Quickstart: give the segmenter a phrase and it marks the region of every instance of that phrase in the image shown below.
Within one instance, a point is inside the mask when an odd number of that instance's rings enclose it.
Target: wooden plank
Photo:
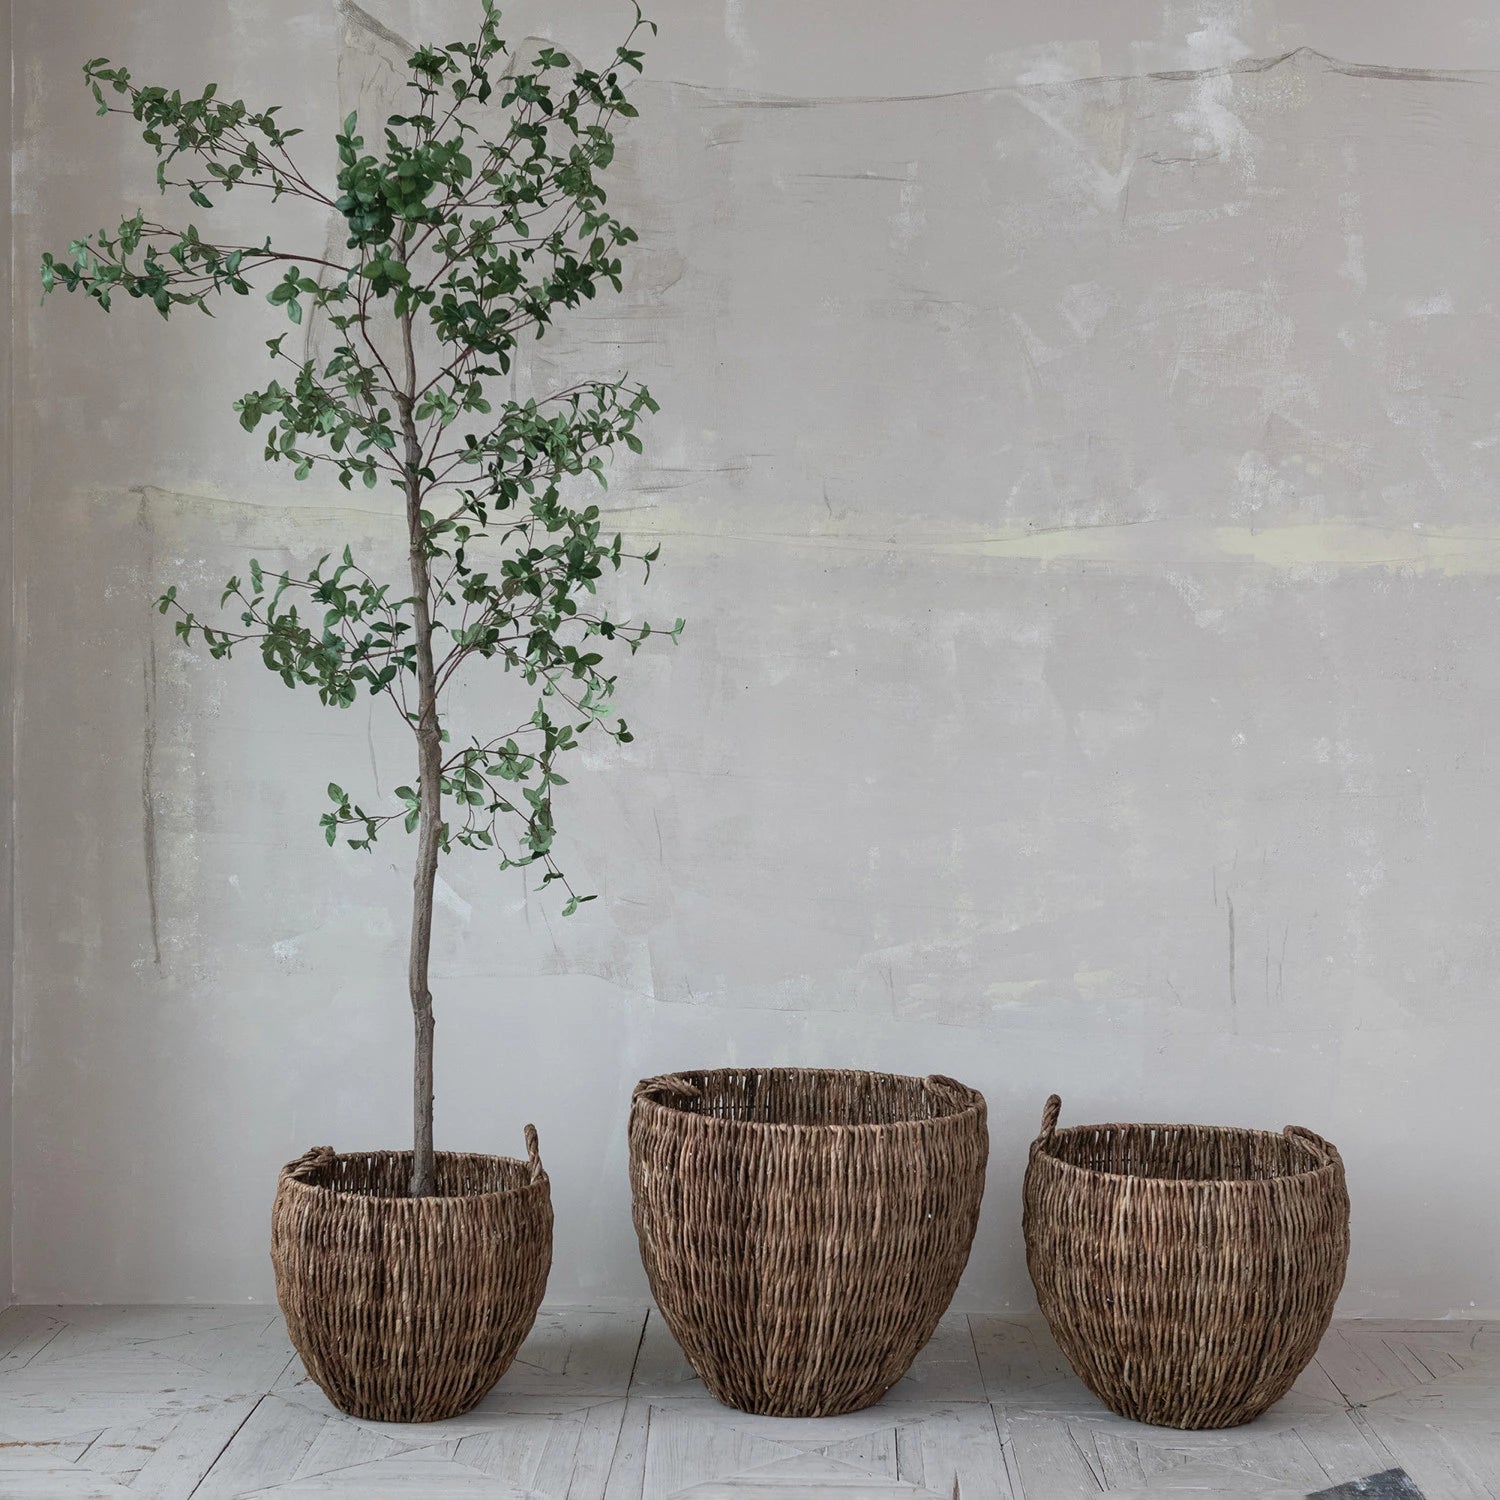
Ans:
[[[1015,1500],[991,1408],[978,1404],[936,1417],[919,1425],[924,1471],[923,1484],[929,1490],[945,1497],[957,1493],[965,1500]]]
[[[467,1436],[458,1443],[455,1460],[498,1480],[508,1488],[548,1495],[565,1495],[583,1425],[580,1413],[561,1415],[510,1416],[484,1432]]]
[[[1098,1410],[1098,1403],[1073,1373],[1041,1317],[1000,1317],[970,1314],[969,1324],[986,1397],[993,1403],[1024,1406],[1034,1410]]]
[[[261,1399],[258,1395],[219,1401],[182,1413],[158,1439],[129,1484],[134,1491],[153,1500],[188,1500]]]
[[[0,1495],[9,1500],[142,1500],[142,1496],[111,1478],[69,1465],[46,1468],[16,1468],[0,1457]]]
[[[898,1432],[893,1426],[883,1425],[878,1428],[821,1447],[816,1450],[821,1456],[849,1464],[876,1478],[894,1480],[899,1477],[898,1462]]]
[[[1094,1450],[1097,1454],[1106,1492],[1148,1487],[1148,1461],[1142,1453],[1142,1444],[1119,1433],[1100,1429],[1097,1424],[1090,1424]],[[1149,1468],[1158,1473],[1168,1472],[1168,1466],[1151,1461]],[[1178,1486],[1174,1475],[1174,1488]]]
[[[629,1389],[632,1396],[650,1397],[661,1396],[706,1397],[707,1391],[672,1336],[659,1311],[653,1307],[645,1323]]]
[[[300,1479],[378,1461],[404,1451],[409,1446],[378,1430],[373,1425],[345,1418],[334,1417],[323,1421],[316,1431],[311,1443],[301,1455],[290,1477]]]
[[[187,1330],[160,1338],[143,1341],[137,1346],[174,1359],[187,1366],[228,1379],[242,1392],[262,1394],[274,1385],[295,1355],[279,1314],[273,1319],[236,1320]]]
[[[535,1326],[503,1380],[505,1388],[516,1394],[555,1395],[560,1393],[625,1397],[645,1324],[645,1310],[542,1309]]]
[[[1339,1409],[1347,1408],[1347,1403],[1342,1393],[1316,1358],[1305,1368],[1284,1401],[1304,1409],[1318,1406]]]
[[[1385,1327],[1372,1321],[1364,1323],[1348,1322],[1334,1325],[1325,1337],[1315,1359],[1350,1405],[1360,1405],[1399,1392],[1417,1382],[1418,1376],[1387,1347]]]
[[[292,1480],[269,1491],[264,1500],[364,1500],[522,1500],[516,1491],[507,1489],[492,1477],[452,1460],[429,1460],[410,1453],[403,1453],[378,1462],[321,1475]]]
[[[0,1372],[23,1366],[68,1326],[57,1308],[13,1306],[0,1311]]]
[[[12,1309],[0,1315],[0,1431],[0,1495],[220,1500],[245,1494],[423,1500],[525,1493],[548,1500],[692,1500],[903,1495],[968,1500],[1059,1500],[1108,1494],[1309,1495],[1403,1467],[1431,1500],[1497,1500],[1500,1489],[1500,1338],[1489,1324],[1372,1322],[1338,1325],[1291,1394],[1256,1424],[1223,1432],[1188,1434],[1127,1424],[1104,1411],[1072,1376],[1039,1319],[950,1317],[887,1401],[862,1413],[814,1422],[737,1413],[707,1398],[658,1317],[588,1309],[547,1309],[524,1359],[475,1411],[442,1426],[366,1424],[336,1412],[293,1361],[274,1310],[237,1308]]]
[[[79,1332],[106,1338],[120,1344],[155,1340],[235,1326],[246,1326],[263,1330],[280,1321],[279,1311],[274,1305],[262,1303],[231,1303],[227,1304],[104,1304],[72,1305],[55,1311]]]
[[[83,1457],[84,1466],[93,1471],[129,1483],[165,1442],[170,1442],[173,1431],[185,1413],[169,1412],[152,1412],[140,1422],[112,1428],[101,1433]],[[246,1412],[254,1401],[247,1398],[245,1405]],[[210,1464],[219,1452],[217,1448],[210,1458]]]
[[[1265,1488],[1257,1486],[1253,1489],[1225,1489],[1221,1488],[1205,1489],[1194,1487],[1183,1489],[1167,1489],[1155,1488],[1108,1491],[1114,1500],[1161,1500],[1164,1495],[1177,1495],[1185,1498],[1194,1497],[1198,1500],[1307,1500],[1307,1492],[1301,1489]]]
[[[592,1401],[561,1412],[544,1397],[513,1398],[505,1411],[494,1413],[486,1430],[461,1438],[453,1450],[455,1460],[518,1490],[562,1500],[601,1500],[625,1411],[625,1401]],[[525,1413],[516,1409],[525,1404]]]
[[[1268,1490],[1279,1487],[1307,1491],[1324,1486],[1328,1477],[1292,1427],[1260,1430],[1259,1422],[1240,1428],[1201,1434],[1136,1428],[1144,1434],[1131,1440],[1117,1432],[1109,1437],[1095,1428],[1096,1443],[1104,1468],[1107,1489],[1125,1489],[1137,1487],[1136,1471],[1145,1478],[1143,1488]],[[1138,1468],[1117,1473],[1108,1455],[1117,1443],[1132,1447]]]
[[[565,1487],[557,1492],[563,1500],[603,1500],[621,1431],[627,1403],[622,1399],[597,1403],[587,1408],[583,1416],[583,1426],[573,1454],[572,1469]]]
[[[639,1500],[644,1490],[646,1461],[652,1406],[648,1399],[633,1397],[627,1399],[604,1487],[604,1500]]]
[[[948,1314],[941,1321],[932,1339],[918,1354],[909,1372],[889,1391],[887,1399],[914,1401],[985,1401],[986,1390],[968,1317],[962,1314]]]
[[[1483,1469],[1491,1466],[1471,1443],[1466,1443],[1461,1436],[1409,1415],[1383,1401],[1364,1413],[1365,1420],[1401,1468],[1405,1469],[1426,1496],[1450,1500],[1495,1500],[1496,1491],[1486,1480]]]
[[[301,1405],[267,1394],[258,1403],[210,1470],[192,1500],[230,1500],[250,1490],[273,1488],[291,1482],[323,1429],[326,1421]]]
[[[135,1428],[159,1416],[181,1414],[213,1402],[237,1397],[233,1382],[195,1370],[146,1351],[123,1349],[99,1351],[66,1359],[31,1362],[0,1376],[0,1419],[11,1438],[32,1442],[83,1436],[117,1428]]]
[[[925,1486],[926,1474],[926,1457],[921,1438],[921,1420],[908,1417],[908,1421],[895,1429],[897,1468],[897,1479],[913,1485]]]
[[[1351,1482],[1390,1467],[1391,1457],[1379,1444],[1372,1441],[1350,1412],[1343,1411],[1316,1415],[1300,1416],[1296,1422],[1296,1432],[1332,1484]]]
[[[48,1439],[34,1442],[14,1439],[0,1439],[0,1461],[10,1468],[48,1468],[77,1462],[97,1440],[98,1435],[82,1434],[62,1439]]]
[[[115,1353],[144,1352],[164,1341],[179,1341],[185,1349],[193,1338],[238,1331],[242,1336],[255,1337],[263,1334],[272,1320],[272,1311],[263,1306],[239,1304],[225,1306],[210,1305],[145,1307],[85,1306],[56,1310],[66,1320],[66,1327],[38,1357],[47,1361]]]
[[[729,1478],[778,1459],[797,1456],[798,1449],[757,1435],[739,1414],[709,1401],[655,1407],[651,1417],[642,1490],[643,1500],[659,1500],[691,1486]]]
[[[951,1500],[951,1494],[939,1495],[937,1491],[900,1480],[876,1479],[863,1471],[817,1455],[806,1454],[785,1459],[737,1476],[692,1487],[690,1500],[860,1500],[860,1496],[894,1500]]]
[[[1099,1495],[1105,1488],[1102,1465],[1087,1424],[1078,1423],[1076,1432],[1073,1421],[1065,1414],[1007,1410],[1001,1415],[1001,1435],[1012,1449],[1025,1500],[1077,1500]]]

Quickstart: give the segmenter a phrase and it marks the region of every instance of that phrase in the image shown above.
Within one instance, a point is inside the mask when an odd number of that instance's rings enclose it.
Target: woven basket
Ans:
[[[337,1407],[351,1415],[377,1421],[426,1422],[461,1414],[476,1405],[507,1369],[534,1321],[550,1270],[552,1218],[549,1181],[540,1160],[535,1129],[526,1126],[529,1160],[437,1152],[437,1195],[413,1199],[407,1193],[412,1153],[386,1152],[339,1155],[323,1146],[282,1168],[272,1216],[272,1256],[278,1296],[291,1338],[311,1377]]]
[[[1344,1279],[1349,1243],[1349,1206],[1341,1157],[1331,1143],[1297,1126],[1270,1132],[1204,1126],[1106,1124],[1056,1130],[1060,1100],[1049,1098],[1040,1135],[1031,1147],[1024,1192],[1024,1230],[1029,1272],[1052,1333],[1081,1381],[1115,1413],[1140,1422],[1186,1429],[1224,1428],[1252,1421],[1284,1395],[1317,1351]]]
[[[744,1411],[781,1416],[827,1416],[855,1411],[877,1402],[904,1374],[946,1310],[969,1254],[983,1192],[988,1140],[984,1097],[947,1077],[914,1078],[854,1071],[769,1069],[686,1072],[645,1080],[634,1091],[630,1125],[630,1167],[635,1225],[652,1292],[673,1335],[714,1397]]]

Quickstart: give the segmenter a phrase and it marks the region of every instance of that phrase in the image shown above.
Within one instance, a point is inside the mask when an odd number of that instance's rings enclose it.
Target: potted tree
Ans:
[[[395,577],[334,541],[327,556],[299,573],[250,563],[222,589],[234,623],[204,621],[169,587],[157,602],[182,639],[222,659],[249,645],[288,686],[313,688],[325,706],[348,708],[362,691],[385,699],[414,737],[415,773],[389,806],[369,805],[333,782],[322,826],[326,841],[368,850],[393,823],[417,835],[408,981],[415,1030],[413,1150],[348,1155],[320,1147],[282,1169],[272,1218],[278,1297],[309,1373],[339,1407],[364,1418],[436,1420],[471,1408],[504,1372],[535,1317],[550,1263],[551,1205],[534,1129],[527,1127],[528,1161],[433,1150],[433,1007],[428,973],[438,861],[461,845],[562,886],[564,915],[592,897],[574,892],[554,857],[554,798],[563,758],[592,730],[626,742],[606,655],[641,647],[652,628],[616,618],[595,591],[601,577],[633,558],[649,572],[657,552],[629,553],[585,493],[617,443],[639,453],[638,422],[656,407],[645,387],[622,376],[528,397],[497,394],[523,337],[544,335],[556,314],[621,283],[620,251],[636,237],[608,208],[600,177],[613,158],[613,122],[635,115],[621,80],[641,67],[641,14],[603,71],[578,66],[552,46],[518,59],[501,37],[494,0],[484,0],[476,39],[418,49],[408,61],[409,110],[365,129],[352,113],[337,134],[335,183],[298,163],[278,110],[140,83],[102,57],[83,68],[100,113],[130,114],[158,158],[158,184],[210,212],[231,192],[255,190],[320,206],[343,221],[346,254],[302,253],[265,238],[239,244],[135,214],[42,260],[43,289],[84,293],[107,312],[122,295],[151,302],[162,317],[270,282],[268,300],[293,325],[325,325],[332,353],[292,352],[284,331],[266,345],[279,376],[235,403],[245,430],[266,429],[265,459],[399,494],[406,554]],[[476,662],[502,666],[525,703],[495,731],[457,743],[445,727],[444,696]]]

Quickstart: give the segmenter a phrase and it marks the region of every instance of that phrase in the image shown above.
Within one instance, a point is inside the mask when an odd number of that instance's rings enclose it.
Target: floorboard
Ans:
[[[289,1500],[321,1496],[371,1500],[849,1500],[901,1496],[943,1500],[1078,1500],[1101,1495],[1414,1500],[1500,1500],[1500,1326],[1475,1322],[1354,1321],[1335,1324],[1291,1395],[1256,1423],[1222,1432],[1186,1433],[1129,1423],[1105,1411],[1074,1377],[1039,1318],[949,1314],[907,1377],[874,1409],[828,1420],[779,1419],[734,1412],[712,1400],[654,1312],[566,1307],[545,1308],[511,1372],[473,1413],[443,1424],[382,1424],[345,1417],[306,1377],[273,1308],[237,1307],[16,1307],[0,1312],[0,1500]]]

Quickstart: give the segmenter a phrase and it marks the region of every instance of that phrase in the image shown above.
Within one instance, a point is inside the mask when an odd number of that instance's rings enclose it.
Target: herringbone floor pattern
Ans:
[[[543,1313],[517,1364],[476,1413],[438,1426],[396,1427],[344,1418],[303,1377],[273,1308],[271,1307],[13,1308],[0,1314],[0,1495],[10,1500],[226,1500],[243,1497],[439,1500],[806,1500],[904,1496],[946,1500],[1062,1500],[1096,1495],[1301,1496],[1317,1493],[1426,1496],[1428,1500],[1500,1500],[1500,1326],[1474,1323],[1338,1323],[1292,1396],[1255,1425],[1222,1433],[1186,1434],[1137,1426],[1110,1416],[1078,1385],[1038,1319],[951,1315],[908,1378],[876,1409],[821,1422],[757,1418],[725,1409],[707,1397],[656,1316],[637,1311],[552,1308]]]

